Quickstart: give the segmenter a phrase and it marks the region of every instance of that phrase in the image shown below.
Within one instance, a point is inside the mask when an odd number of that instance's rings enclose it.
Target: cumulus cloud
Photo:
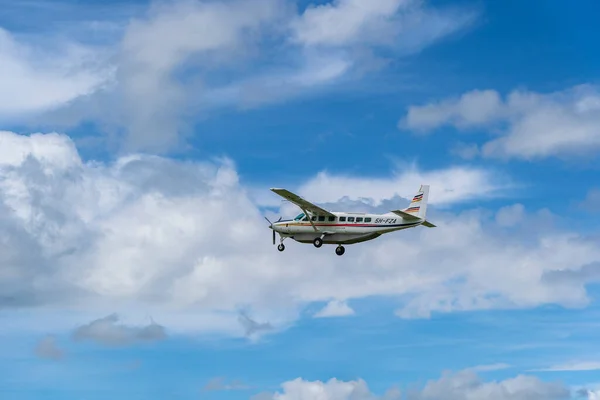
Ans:
[[[252,400],[306,400],[310,399],[329,400],[399,400],[398,391],[393,389],[381,398],[372,394],[368,386],[364,380],[347,381],[343,381],[333,378],[326,382],[318,381],[309,381],[300,378],[282,383],[282,392],[277,392],[272,394],[264,393],[253,397]]]
[[[353,309],[344,301],[332,300],[322,309],[314,315],[315,318],[319,318],[336,317],[354,315],[355,313]]]
[[[64,351],[57,345],[56,340],[54,336],[49,335],[40,340],[35,349],[35,354],[39,357],[45,359],[58,360],[62,359],[64,355]]]
[[[599,400],[600,398],[600,390],[586,390],[584,394],[586,396],[588,400]]]
[[[418,190],[421,184],[430,184],[429,204],[440,206],[447,206],[472,200],[490,198],[504,195],[512,185],[508,178],[494,172],[483,169],[468,167],[453,167],[445,169],[428,171],[421,171],[414,165],[405,166],[399,165],[390,178],[372,177],[362,177],[339,175],[322,172],[302,185],[298,190],[300,194],[311,201],[326,203],[334,203],[342,200],[365,201],[375,207],[382,206],[384,201],[398,196],[409,200]]]
[[[468,26],[478,15],[472,9],[427,7],[422,1],[392,0],[369,1],[341,0],[325,5],[310,5],[300,12],[294,2],[286,0],[237,0],[221,2],[192,0],[154,2],[144,13],[132,6],[127,24],[123,25],[123,16],[119,14],[119,24],[102,50],[82,44],[58,44],[48,53],[15,40],[10,32],[0,31],[0,50],[7,67],[0,80],[0,88],[7,94],[0,104],[0,115],[12,116],[20,113],[49,111],[30,121],[63,129],[87,121],[95,121],[110,134],[108,144],[120,144],[124,150],[159,152],[169,151],[184,142],[197,115],[205,116],[215,108],[230,107],[256,107],[325,89],[351,79],[358,79],[377,65],[383,65],[373,46],[385,46],[388,53],[400,56],[416,51]],[[94,26],[115,24],[112,20],[103,20],[100,15]],[[90,32],[86,31],[70,37],[88,38]],[[329,22],[332,18],[336,21],[334,30]]]
[[[590,85],[581,85],[558,92],[550,93],[539,93],[522,90],[516,90],[508,94],[503,101],[499,93],[493,90],[475,90],[464,94],[460,97],[420,106],[410,106],[406,116],[400,121],[399,126],[421,132],[427,132],[446,125],[454,127],[462,131],[487,130],[501,135],[484,144],[480,150],[481,154],[486,157],[515,157],[529,159],[552,156],[562,156],[587,154],[600,148],[600,94],[597,87]]]
[[[85,325],[78,327],[73,333],[73,339],[77,341],[92,341],[106,345],[124,345],[142,342],[160,341],[166,338],[166,332],[164,327],[152,321],[149,325],[139,327],[135,326],[128,326],[123,324],[119,324],[119,317],[116,313],[107,316],[93,321]]]
[[[452,125],[464,129],[468,127],[481,125],[498,119],[502,117],[503,105],[500,96],[496,91],[490,90],[475,90],[464,94],[460,97],[421,106],[413,106],[409,107],[407,115],[402,124],[411,129],[425,132],[443,125]]]
[[[116,310],[132,316],[149,312],[170,330],[223,332],[244,335],[244,327],[237,322],[239,309],[246,309],[257,324],[267,323],[276,328],[294,321],[306,304],[341,299],[351,300],[372,296],[401,296],[405,300],[397,315],[407,318],[427,317],[433,312],[536,306],[547,303],[578,307],[588,302],[585,283],[594,278],[583,273],[585,267],[600,261],[600,249],[592,238],[534,223],[536,215],[524,213],[523,224],[508,235],[496,224],[493,214],[473,210],[456,213],[434,209],[435,199],[461,180],[442,170],[432,193],[432,218],[438,229],[415,229],[384,236],[375,241],[348,247],[345,257],[337,257],[330,246],[319,249],[291,242],[282,254],[271,245],[271,235],[258,204],[252,201],[231,160],[186,162],[153,156],[129,155],[107,164],[94,161],[83,162],[69,137],[57,134],[23,136],[2,131],[0,144],[0,308],[47,306],[57,310],[68,308],[68,315],[56,311],[58,319],[72,324],[72,316],[83,311],[108,314]],[[400,175],[388,185],[380,182],[374,191],[366,180],[360,195],[375,197],[360,203],[363,210],[374,211],[376,202],[392,202],[398,183],[428,176],[418,171],[406,171],[410,179]],[[95,322],[83,332],[106,332],[109,336],[132,340],[132,330],[111,318]],[[450,169],[462,177],[476,177],[463,194],[485,181],[476,173]],[[350,185],[325,193],[332,202],[342,197]],[[552,279],[553,274],[576,274],[578,279]],[[454,193],[446,200],[471,199]],[[462,183],[453,190],[466,190]]]
[[[502,381],[484,382],[472,371],[461,371],[457,373],[446,373],[438,381],[429,381],[424,388],[408,393],[407,400],[418,400],[440,399],[449,400],[473,400],[477,399],[504,400],[566,400],[570,398],[570,391],[563,384],[551,382],[544,382],[535,377],[520,375],[514,378],[508,379]]]
[[[525,216],[525,207],[521,204],[513,204],[515,205],[507,206],[503,207],[497,211],[496,216],[496,221],[498,225],[506,227],[510,227],[518,224]]]
[[[474,371],[467,370],[454,373],[445,373],[440,379],[428,381],[424,387],[417,389],[407,390],[404,397],[397,388],[392,388],[382,395],[377,395],[370,390],[366,382],[362,380],[342,381],[334,378],[326,382],[316,381],[307,381],[300,378],[283,383],[281,392],[271,393],[264,393],[254,397],[253,400],[306,400],[310,399],[329,400],[398,400],[402,399],[415,400],[441,399],[446,400],[474,400],[479,399],[502,400],[566,400],[570,398],[570,391],[563,384],[542,381],[534,377],[520,375],[514,378],[498,381],[487,382],[480,379]]]

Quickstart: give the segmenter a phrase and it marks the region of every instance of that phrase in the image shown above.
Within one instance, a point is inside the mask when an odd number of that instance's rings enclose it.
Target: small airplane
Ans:
[[[422,225],[431,228],[437,227],[425,219],[429,192],[429,185],[422,185],[407,208],[392,211],[385,214],[375,214],[328,211],[316,205],[285,189],[277,188],[269,189],[299,207],[303,212],[293,219],[279,220],[273,223],[266,216],[273,233],[273,246],[276,241],[276,232],[280,237],[279,251],[285,251],[284,239],[290,238],[300,243],[311,243],[319,249],[323,244],[337,244],[335,251],[338,256],[344,255],[345,251],[344,244],[348,245],[372,240],[386,233],[415,227]]]

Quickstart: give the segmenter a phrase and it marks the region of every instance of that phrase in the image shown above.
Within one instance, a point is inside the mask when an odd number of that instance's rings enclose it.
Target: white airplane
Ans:
[[[275,245],[277,232],[280,237],[279,251],[284,251],[285,247],[283,241],[288,237],[300,243],[311,243],[319,249],[323,244],[337,244],[335,251],[338,256],[344,255],[345,249],[343,244],[354,244],[374,239],[386,233],[415,227],[422,225],[431,228],[436,226],[425,219],[429,189],[429,185],[422,185],[407,209],[395,210],[385,214],[376,214],[341,212],[331,212],[307,201],[295,194],[285,189],[271,188],[272,191],[299,207],[303,212],[293,219],[284,220],[280,219],[273,223],[267,218],[273,233],[273,245]]]

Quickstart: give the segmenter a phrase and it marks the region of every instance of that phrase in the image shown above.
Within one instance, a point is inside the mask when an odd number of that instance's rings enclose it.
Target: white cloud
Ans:
[[[114,312],[134,320],[150,315],[170,332],[210,332],[244,336],[246,331],[238,319],[240,310],[247,310],[251,320],[270,325],[273,333],[290,325],[307,303],[342,299],[349,300],[372,296],[402,296],[408,300],[398,312],[401,317],[428,317],[430,313],[508,307],[533,307],[547,302],[575,307],[587,303],[586,281],[595,277],[583,272],[600,259],[600,250],[593,239],[533,222],[537,216],[525,214],[522,226],[507,236],[488,213],[468,211],[458,214],[435,210],[436,229],[415,229],[384,236],[378,240],[348,247],[344,257],[337,257],[330,246],[320,249],[291,242],[282,254],[271,245],[271,234],[256,204],[250,199],[231,162],[181,162],[158,157],[130,155],[110,164],[82,161],[69,138],[58,134],[22,136],[2,131],[0,141],[9,150],[0,154],[0,308],[20,306],[46,307],[42,318],[59,331]],[[361,203],[364,210],[374,210],[375,199],[385,205],[399,187],[394,183],[392,190],[361,191],[376,198]],[[35,314],[22,313],[3,329],[40,330],[25,320]],[[451,173],[440,171],[439,194],[455,183]],[[551,279],[557,274],[577,274],[577,279]],[[400,174],[397,182],[406,182],[421,174],[413,169],[408,180]],[[340,198],[341,188],[326,194],[333,200]],[[458,170],[458,176],[473,176]]]
[[[305,45],[316,45],[320,44],[337,45],[342,45],[361,40],[365,31],[376,29],[377,24],[388,23],[390,18],[394,16],[400,7],[406,5],[409,1],[397,0],[375,0],[367,2],[354,0],[337,0],[332,3],[328,3],[316,6],[311,4],[293,25],[294,29],[294,40]]]
[[[336,47],[360,44],[384,45],[388,47],[419,47],[430,43],[469,24],[477,14],[470,10],[464,10],[460,13],[449,9],[442,11],[430,10],[423,6],[423,2],[411,0],[374,0],[370,1],[352,0],[335,0],[330,3],[308,6],[301,16],[292,22],[292,41],[307,46],[321,46]],[[405,37],[401,34],[408,33]]]
[[[496,221],[498,225],[506,227],[516,226],[521,220],[525,218],[525,207],[521,204],[514,204],[514,205],[503,207],[497,211],[496,216]]]
[[[497,131],[502,134],[483,145],[480,153],[486,157],[515,157],[527,159],[554,156],[568,156],[586,154],[600,149],[600,94],[597,87],[590,85],[581,85],[558,92],[545,94],[519,90],[512,91],[503,102],[497,91],[489,90],[481,91],[477,90],[466,93],[459,98],[455,98],[427,105],[410,107],[406,116],[398,126],[425,132],[446,125],[454,126],[460,130],[482,129]]]
[[[427,171],[421,171],[415,165],[410,166],[398,166],[391,177],[387,178],[371,177],[359,177],[339,175],[333,175],[327,172],[322,172],[301,186],[298,190],[300,194],[311,201],[325,203],[337,202],[345,198],[349,200],[359,200],[368,198],[373,206],[380,206],[383,201],[393,199],[396,195],[409,200],[417,192],[421,184],[430,184],[429,204],[442,206],[494,197],[506,193],[506,189],[512,187],[506,177],[500,176],[492,171],[469,167],[454,167],[446,169]]]
[[[86,341],[84,340],[94,341],[106,345],[124,345],[138,342],[155,341],[163,340],[167,337],[164,327],[152,321],[144,326],[128,326],[124,324],[118,324],[119,316],[114,313],[105,317],[93,321],[79,327],[74,331],[72,336],[75,341]]]
[[[472,371],[461,371],[457,373],[446,373],[438,381],[429,381],[423,389],[412,391],[406,398],[410,400],[427,400],[431,399],[458,400],[474,400],[478,399],[501,400],[566,400],[570,398],[570,391],[562,384],[550,382],[544,382],[535,377],[519,375],[517,377],[500,381],[484,382]]]
[[[346,302],[338,300],[332,300],[322,309],[313,316],[317,318],[336,317],[354,315],[355,313],[354,311]]]
[[[333,378],[326,382],[316,381],[307,381],[300,378],[294,380],[285,382],[281,386],[284,391],[271,394],[263,394],[253,397],[253,400],[355,400],[388,400],[400,399],[397,395],[397,391],[393,390],[383,397],[378,397],[372,394],[364,380],[347,381],[343,381]]]
[[[275,0],[230,1],[229,3],[186,1],[160,5],[152,9],[146,18],[134,20],[127,28],[121,47],[120,72],[118,76],[124,108],[122,114],[124,125],[129,129],[128,148],[157,150],[171,146],[181,132],[183,120],[189,110],[186,105],[190,98],[203,90],[207,83],[199,77],[184,84],[172,76],[176,69],[195,68],[205,72],[219,68],[239,70],[235,63],[246,62],[247,52],[254,47],[263,30],[285,17],[285,9],[282,2]]]
[[[393,387],[380,397],[369,390],[366,382],[362,380],[346,381],[341,381],[334,378],[326,382],[318,381],[307,381],[300,378],[282,383],[282,391],[270,394],[264,393],[253,398],[253,400],[395,400],[401,399],[414,400],[477,400],[481,399],[498,400],[566,400],[570,398],[570,391],[564,386],[558,383],[546,382],[530,376],[519,376],[501,381],[484,382],[472,371],[461,371],[456,373],[446,373],[438,380],[427,382],[423,388],[408,390],[405,396],[401,396],[401,391]]]
[[[2,62],[0,66],[0,122],[11,122],[20,121],[33,114],[51,110],[63,106],[79,97],[93,93],[109,81],[114,71],[104,54],[99,50],[74,43],[54,43],[50,46],[31,43],[18,38],[0,26],[0,58]]]
[[[464,159],[469,160],[473,159],[480,155],[480,150],[477,144],[470,144],[459,142],[454,145],[450,150],[451,153],[460,157]]]
[[[579,362],[574,362],[552,366],[547,368],[541,369],[536,370],[538,371],[552,371],[556,372],[573,371],[589,371],[600,370],[600,361],[581,361]]]
[[[327,89],[333,85],[364,77],[364,72],[382,64],[370,47],[383,45],[398,57],[416,51],[467,26],[477,15],[476,11],[453,8],[437,9],[425,7],[421,2],[400,0],[381,0],[366,2],[340,0],[328,5],[311,6],[299,14],[294,3],[287,0],[238,0],[219,2],[183,0],[154,3],[144,15],[134,6],[115,12],[118,28],[112,28],[106,54],[90,47],[58,45],[48,53],[15,41],[9,33],[0,32],[0,42],[4,41],[7,49],[5,71],[0,79],[0,89],[9,94],[0,105],[0,112],[12,117],[16,113],[49,111],[28,122],[64,128],[86,121],[97,121],[110,135],[108,143],[123,145],[125,150],[163,152],[182,144],[198,115],[205,116],[217,107],[255,107]],[[97,21],[87,21],[88,28],[81,34],[71,32],[68,36],[88,39],[92,27],[113,26],[115,22],[99,13]],[[128,12],[130,23],[122,26],[123,14]],[[336,20],[335,29],[326,23],[330,17]],[[321,44],[334,44],[324,49]]]
[[[414,129],[425,132],[443,125],[449,124],[461,128],[465,128],[484,124],[502,117],[503,105],[499,94],[492,90],[475,90],[464,94],[460,98],[447,100],[422,106],[413,106],[409,107],[406,119],[400,123],[410,129]]]

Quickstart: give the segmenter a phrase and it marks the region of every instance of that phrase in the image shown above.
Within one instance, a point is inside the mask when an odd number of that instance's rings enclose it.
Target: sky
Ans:
[[[146,399],[151,398],[237,400],[535,400],[600,399],[600,75],[598,2],[450,0],[173,0],[147,1],[0,0],[0,398],[5,399]],[[266,218],[292,217],[301,211],[268,190],[282,186],[332,211],[386,212],[406,206],[421,184],[431,185],[427,218],[436,228],[419,227],[349,246],[340,258],[331,245],[320,248],[287,240],[285,252],[276,251]]]

